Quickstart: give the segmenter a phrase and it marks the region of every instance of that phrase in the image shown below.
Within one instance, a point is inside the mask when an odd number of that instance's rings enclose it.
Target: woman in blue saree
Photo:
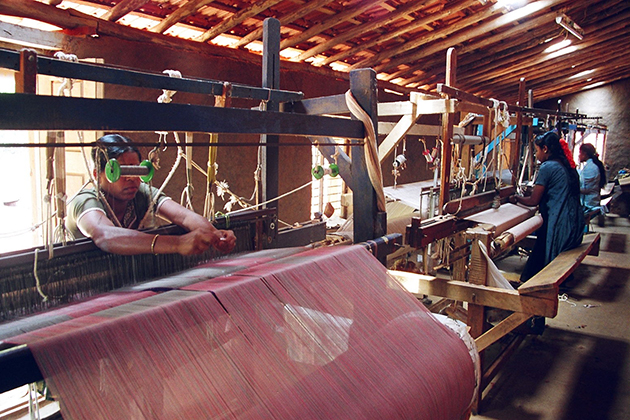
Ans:
[[[570,154],[565,142],[563,148],[562,141],[556,132],[551,131],[539,136],[535,139],[536,157],[541,163],[532,193],[529,197],[516,196],[516,201],[527,206],[539,206],[539,210],[543,220],[543,225],[537,232],[537,237],[534,247],[521,276],[521,282],[526,281],[541,270],[562,252],[576,247],[581,244],[584,228],[584,218],[580,200],[580,188],[578,174],[572,161],[567,158]]]

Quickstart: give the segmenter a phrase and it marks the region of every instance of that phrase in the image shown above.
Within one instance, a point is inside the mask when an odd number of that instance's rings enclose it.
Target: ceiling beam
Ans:
[[[330,57],[324,61],[325,66],[333,62],[342,60],[348,57],[353,56],[374,46],[388,41],[414,31],[420,28],[424,28],[428,24],[444,19],[452,15],[459,13],[468,8],[474,5],[479,4],[478,0],[462,0],[440,11],[440,12],[427,15],[421,18],[416,19],[412,22],[395,30],[380,34],[372,40],[363,41],[351,50],[340,52]]]
[[[148,30],[152,32],[163,34],[165,32],[171,27],[197,12],[201,8],[215,1],[213,0],[191,0],[181,6],[156,25]]]
[[[198,41],[203,42],[209,41],[219,35],[229,31],[247,19],[257,15],[263,11],[279,3],[284,0],[261,0],[245,8],[241,9],[236,13],[222,22],[208,30],[198,37]]]
[[[377,65],[375,68],[378,72],[386,70],[407,62],[413,62],[441,51],[444,51],[451,46],[468,41],[472,39],[486,34],[492,31],[511,24],[540,11],[567,2],[567,0],[539,0],[530,3],[523,7],[490,20],[474,25],[476,19],[466,18],[466,27],[460,25],[461,21],[456,25],[456,31],[447,32],[450,34],[457,32],[454,36],[449,37],[442,41],[426,46],[426,43],[419,43],[425,47],[413,53],[397,57],[388,62]],[[388,51],[388,57],[392,57],[395,51]],[[487,13],[486,15],[491,17],[496,16],[496,13]],[[473,15],[472,18],[480,16]],[[435,40],[434,36],[431,40]]]
[[[401,19],[431,3],[437,0],[423,0],[408,3],[392,11],[381,18],[372,20],[357,26],[336,36],[330,40],[320,44],[302,53],[297,59],[302,61],[315,55],[331,49],[336,46],[354,38],[365,34],[373,30],[389,24]]]
[[[102,19],[107,20],[111,22],[115,22],[124,16],[146,4],[148,0],[122,0],[109,10],[102,16]]]
[[[310,1],[296,9],[292,12],[278,18],[282,26],[287,25],[299,19],[316,10],[317,10],[330,3],[335,0],[318,0],[314,1]],[[261,38],[263,33],[263,29],[262,25],[260,27],[254,30],[242,38],[236,45],[237,47],[241,47]]]
[[[357,7],[350,8],[318,24],[316,24],[304,30],[302,33],[281,41],[280,48],[281,50],[287,48],[292,47],[313,37],[328,29],[333,27],[351,18],[353,18],[380,4],[385,2],[387,0],[368,0],[363,2]]]

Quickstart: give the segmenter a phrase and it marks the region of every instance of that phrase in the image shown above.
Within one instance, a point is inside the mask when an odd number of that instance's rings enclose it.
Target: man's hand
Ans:
[[[228,253],[232,251],[235,245],[236,239],[235,235],[234,235],[233,231],[229,230],[217,230],[214,232],[218,239],[213,245],[219,251],[224,253]]]
[[[235,247],[236,237],[232,231],[228,231],[205,228],[199,228],[179,237],[178,253],[182,255],[193,255],[202,253],[212,246],[221,252],[226,253],[231,251]]]

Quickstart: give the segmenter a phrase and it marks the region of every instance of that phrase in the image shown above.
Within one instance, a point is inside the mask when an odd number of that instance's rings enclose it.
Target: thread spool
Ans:
[[[109,182],[113,183],[119,180],[121,176],[134,177],[140,177],[142,181],[149,182],[152,180],[154,173],[154,168],[152,163],[147,160],[142,161],[139,165],[120,165],[116,159],[110,159],[105,166],[105,174]]]
[[[314,178],[318,180],[322,178],[326,175],[331,175],[329,176],[336,177],[339,173],[339,168],[337,164],[332,163],[332,164],[325,168],[319,165],[313,168],[312,170],[312,174]]]

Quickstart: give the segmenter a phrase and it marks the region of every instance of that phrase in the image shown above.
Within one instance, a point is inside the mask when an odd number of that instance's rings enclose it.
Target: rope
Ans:
[[[368,176],[377,196],[377,207],[380,212],[386,211],[381,168],[378,156],[376,133],[374,125],[369,115],[363,110],[349,90],[345,94],[346,103],[351,113],[363,123],[367,133],[367,137],[364,142],[364,147]]]
[[[70,96],[73,85],[73,80],[70,78],[63,78],[62,83],[59,88],[57,92],[57,96]],[[78,57],[73,54],[67,54],[59,51],[54,54],[54,57],[58,59],[63,61],[74,62],[78,62]]]
[[[157,99],[158,103],[170,103],[172,100],[172,96],[178,91],[167,90],[163,90],[163,92]],[[176,70],[164,70],[163,73],[169,75],[170,77],[181,78],[182,78],[182,73]]]
[[[39,277],[37,273],[38,251],[38,249],[35,249],[34,254],[34,265],[33,274],[35,278],[36,282],[36,289],[39,295],[43,298],[43,302],[45,302],[48,300],[48,296],[44,294],[41,288],[41,285]]]
[[[222,198],[224,193],[228,193],[234,200],[231,204],[237,203],[244,208],[233,211],[228,211],[227,215],[233,214],[257,208],[272,202],[283,198],[311,185],[316,180],[312,180],[307,183],[268,201],[254,205],[250,205],[241,197],[229,190],[228,184],[224,181],[219,181],[215,180],[215,184],[219,191],[218,195]],[[197,163],[190,159],[192,166],[207,177],[207,174]],[[189,159],[184,153],[183,155],[184,159]]]

